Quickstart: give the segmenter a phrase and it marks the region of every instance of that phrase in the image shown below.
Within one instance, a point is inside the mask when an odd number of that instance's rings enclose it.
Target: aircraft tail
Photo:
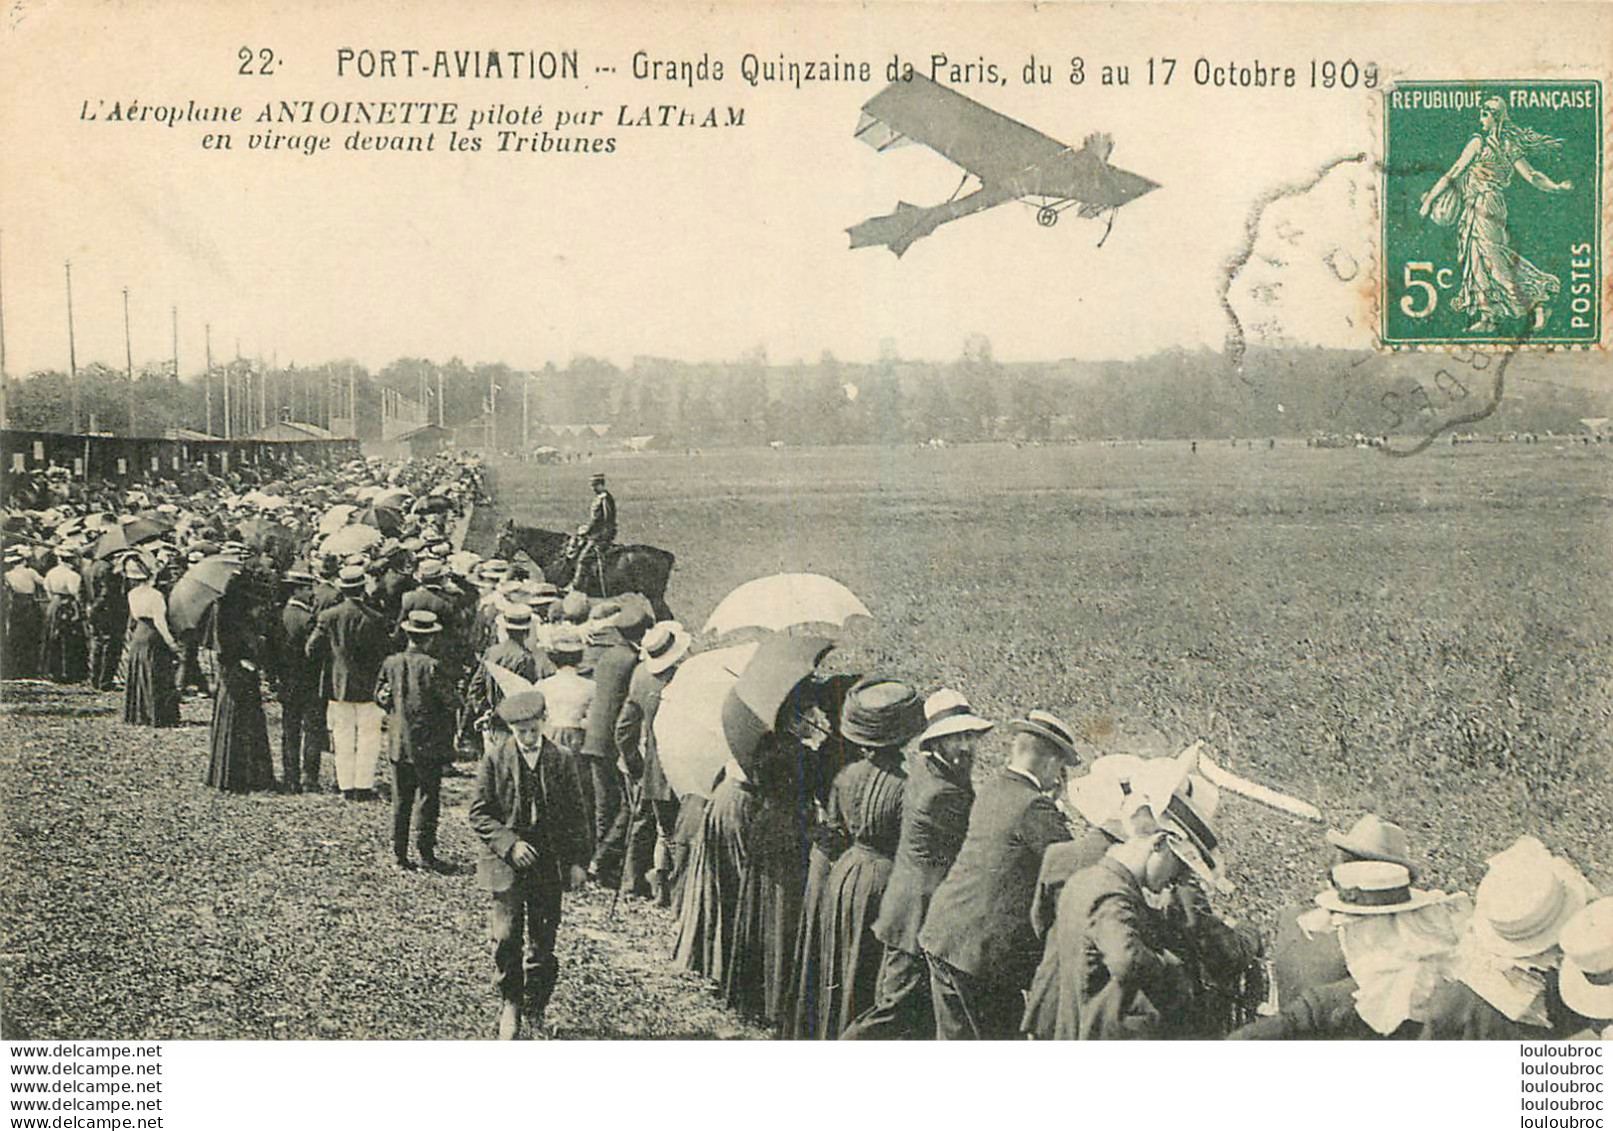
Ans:
[[[925,223],[931,210],[900,201],[894,213],[867,219],[847,229],[853,249],[872,246],[887,246],[899,258],[914,241],[930,232],[934,225]]]

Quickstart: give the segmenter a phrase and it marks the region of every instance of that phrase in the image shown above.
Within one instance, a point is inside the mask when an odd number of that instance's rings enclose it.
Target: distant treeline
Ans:
[[[275,369],[244,360],[217,367],[212,380],[212,432],[223,434],[224,384],[229,382],[234,433],[242,436],[283,415],[327,427],[350,416],[349,397],[357,402],[359,438],[380,439],[383,387],[423,405],[427,418],[435,422],[440,388],[443,422],[452,429],[485,422],[492,406],[500,448],[520,447],[524,417],[531,446],[610,446],[626,438],[654,436],[653,446],[953,442],[993,439],[1027,440],[1308,436],[1320,433],[1387,434],[1416,431],[1432,414],[1478,406],[1491,397],[1491,372],[1435,354],[1379,354],[1303,348],[1250,350],[1235,368],[1221,352],[1169,350],[1129,361],[1008,363],[994,359],[989,341],[976,335],[953,361],[915,361],[889,355],[874,363],[842,362],[826,352],[814,362],[772,363],[760,349],[733,361],[701,363],[641,357],[625,368],[589,356],[534,371],[403,357],[375,373],[349,362]],[[1598,355],[1521,356],[1508,367],[1503,402],[1473,431],[1579,432],[1581,419],[1613,415],[1613,388]],[[165,366],[135,374],[135,432],[147,436],[175,426],[207,431],[207,396],[200,375],[176,381]],[[98,363],[80,368],[80,426],[123,434],[129,430],[129,384],[122,371]],[[45,371],[13,384],[9,415],[15,428],[67,429],[71,415],[66,374]],[[544,430],[554,425],[609,425],[608,435],[570,439]]]

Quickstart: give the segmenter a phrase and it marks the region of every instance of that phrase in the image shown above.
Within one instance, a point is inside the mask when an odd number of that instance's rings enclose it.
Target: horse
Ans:
[[[584,569],[581,590],[592,597],[610,597],[632,592],[642,593],[649,601],[658,619],[672,619],[665,601],[665,593],[676,556],[668,551],[648,545],[613,545],[606,551],[603,571],[594,562]],[[546,578],[561,585],[570,580],[575,561],[568,553],[573,537],[561,532],[521,525],[509,519],[501,530],[497,544],[497,555],[507,560],[513,559],[517,552],[525,552],[543,571]]]

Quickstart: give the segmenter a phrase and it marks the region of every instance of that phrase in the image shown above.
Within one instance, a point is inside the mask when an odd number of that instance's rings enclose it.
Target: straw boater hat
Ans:
[[[1338,864],[1331,871],[1333,887],[1316,895],[1316,903],[1328,911],[1355,916],[1385,915],[1414,910],[1443,901],[1445,894],[1411,888],[1412,874],[1405,865],[1388,861],[1362,860]]]
[[[338,588],[345,590],[361,589],[365,586],[367,574],[363,566],[351,565],[344,565],[340,570],[337,577]]]
[[[1400,826],[1386,821],[1374,814],[1364,814],[1345,834],[1329,828],[1326,834],[1327,841],[1335,847],[1359,859],[1383,861],[1400,864],[1408,868],[1415,880],[1417,872],[1410,859],[1408,836]]]
[[[552,657],[579,657],[583,654],[584,648],[582,635],[571,625],[556,626],[549,634],[544,647],[547,654]]]
[[[427,609],[415,609],[409,611],[402,625],[403,631],[412,635],[420,636],[434,634],[441,632],[443,627],[436,613]]]
[[[417,576],[421,582],[441,581],[445,573],[445,568],[442,562],[434,558],[426,557],[421,560],[417,568]]]
[[[1059,717],[1043,710],[1031,710],[1024,719],[1014,719],[1006,725],[1010,732],[1031,734],[1051,744],[1066,762],[1079,766],[1082,759],[1075,747],[1072,729]]]
[[[1560,994],[1565,1004],[1584,1017],[1600,1020],[1613,1020],[1613,896],[1587,904],[1563,929],[1558,940],[1564,955],[1560,973]]]
[[[557,586],[546,581],[538,581],[530,584],[531,598],[530,602],[535,608],[544,609],[561,600],[561,592]]]
[[[907,682],[871,675],[861,680],[850,689],[844,702],[839,729],[844,738],[863,747],[882,749],[902,746],[921,731],[925,724],[923,707],[916,690]]]
[[[527,605],[512,602],[499,604],[498,624],[508,632],[528,632],[532,625],[532,611]]]
[[[651,675],[659,675],[678,664],[687,654],[691,646],[692,636],[679,621],[660,621],[645,632],[639,651],[640,661]]]
[[[1481,947],[1503,957],[1521,958],[1539,954],[1556,945],[1564,925],[1589,902],[1589,886],[1572,863],[1553,855],[1540,841],[1527,835],[1489,860],[1489,868],[1475,895],[1475,911],[1472,922],[1474,937]]]
[[[959,692],[950,688],[943,688],[929,695],[924,704],[926,726],[918,738],[919,747],[924,748],[932,741],[951,734],[968,733],[982,733],[993,729],[996,724],[974,714],[968,700]]]

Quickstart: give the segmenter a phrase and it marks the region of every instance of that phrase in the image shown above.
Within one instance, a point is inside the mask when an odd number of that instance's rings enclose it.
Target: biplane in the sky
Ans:
[[[894,213],[870,218],[847,229],[853,248],[885,245],[900,257],[912,243],[948,222],[1013,200],[1037,201],[1037,222],[1049,228],[1068,207],[1087,219],[1107,215],[1106,239],[1118,208],[1158,187],[1155,182],[1107,163],[1113,144],[1108,134],[1092,133],[1077,150],[919,75],[891,84],[865,104],[855,136],[880,152],[906,143],[924,144],[966,172],[953,196],[942,204],[924,208],[901,201]],[[975,191],[959,197],[971,174],[981,183]]]

